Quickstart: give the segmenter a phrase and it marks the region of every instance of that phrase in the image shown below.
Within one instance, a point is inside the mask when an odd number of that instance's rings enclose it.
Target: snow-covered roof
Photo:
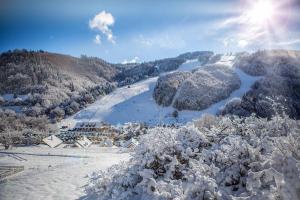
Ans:
[[[54,135],[51,135],[51,136],[44,138],[43,141],[45,143],[52,148],[54,148],[58,146],[62,143],[62,140]]]
[[[93,143],[85,136],[81,139],[76,141],[76,145],[81,148],[87,148]]]

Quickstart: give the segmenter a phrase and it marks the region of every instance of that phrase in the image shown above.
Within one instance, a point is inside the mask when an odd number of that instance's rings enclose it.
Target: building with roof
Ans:
[[[106,124],[105,124],[102,122],[77,122],[75,126],[72,131],[77,132],[103,132],[101,131],[105,130]]]
[[[87,136],[90,140],[94,142],[101,141],[105,140],[109,138],[113,140],[118,133],[114,128],[107,124],[103,122],[90,121],[88,122],[77,122],[74,127],[74,128],[67,130],[61,130],[60,132],[60,136],[66,141],[72,142],[78,138],[82,137],[83,136]]]

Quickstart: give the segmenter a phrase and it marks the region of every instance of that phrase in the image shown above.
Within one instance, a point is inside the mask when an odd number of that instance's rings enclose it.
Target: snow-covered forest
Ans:
[[[90,178],[90,182],[87,188],[87,199],[137,199],[141,200],[160,199],[201,199],[205,200],[212,199],[287,199],[298,199],[300,186],[300,126],[299,122],[284,116],[275,115],[271,120],[259,118],[252,116],[246,118],[228,117],[218,117],[207,115],[199,120],[177,128],[164,128],[160,127],[149,129],[146,135],[141,137],[140,144],[132,155],[130,161],[113,166],[109,170],[95,172]]]

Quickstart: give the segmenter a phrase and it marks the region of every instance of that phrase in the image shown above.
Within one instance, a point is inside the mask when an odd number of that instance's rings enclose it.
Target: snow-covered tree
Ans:
[[[149,129],[145,135],[141,137],[140,143],[129,162],[113,166],[107,171],[95,172],[91,177],[87,190],[88,197],[100,199],[138,199],[142,200],[157,199],[232,199],[298,199],[300,184],[299,178],[300,172],[299,123],[286,117],[276,116],[270,120],[259,118],[252,116],[246,118],[205,116],[206,118],[179,128],[159,127]]]

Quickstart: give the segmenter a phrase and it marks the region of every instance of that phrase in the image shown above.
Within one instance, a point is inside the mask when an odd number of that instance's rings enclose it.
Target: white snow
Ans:
[[[158,77],[154,77],[134,84],[129,87],[125,86],[117,89],[113,92],[96,101],[85,109],[80,111],[76,114],[62,121],[60,125],[66,125],[70,127],[74,126],[76,122],[87,121],[104,121],[115,125],[119,124],[123,124],[127,122],[145,122],[151,125],[164,123],[168,124],[177,123],[185,123],[198,118],[205,113],[216,114],[219,108],[225,105],[226,102],[235,97],[241,97],[245,92],[249,90],[251,86],[259,77],[253,77],[246,74],[239,69],[235,69],[241,80],[241,87],[235,91],[226,99],[210,106],[209,108],[201,111],[180,111],[177,120],[171,116],[175,108],[158,106],[152,96],[155,85]],[[201,66],[201,64],[196,60],[191,60],[181,65],[178,71],[190,71]],[[223,65],[232,66],[235,57],[232,55],[224,55],[218,63]]]
[[[54,148],[58,146],[62,143],[62,140],[54,135],[52,135],[48,137],[43,139],[43,142],[47,144],[49,147]]]
[[[87,176],[96,170],[104,170],[111,166],[120,162],[128,160],[130,156],[128,153],[120,153],[119,148],[108,148],[92,145],[89,149],[73,148],[62,148],[61,146],[57,148],[50,148],[44,145],[38,146],[18,147],[8,151],[0,150],[0,165],[9,165],[14,166],[18,165],[26,167],[24,171],[9,178],[6,182],[0,183],[0,200],[21,200],[26,199],[30,200],[37,199],[51,200],[56,199],[77,199],[85,195],[84,188],[90,178]],[[8,153],[16,153],[13,154],[26,159],[22,161],[16,159]]]
[[[201,67],[201,63],[196,59],[192,59],[194,60],[189,60],[187,61],[179,67],[176,71],[190,71],[199,67]]]
[[[233,62],[235,58],[235,56],[231,54],[225,54],[225,56],[224,54],[218,62],[216,62],[216,64],[220,64],[228,66],[232,66],[233,64]]]

